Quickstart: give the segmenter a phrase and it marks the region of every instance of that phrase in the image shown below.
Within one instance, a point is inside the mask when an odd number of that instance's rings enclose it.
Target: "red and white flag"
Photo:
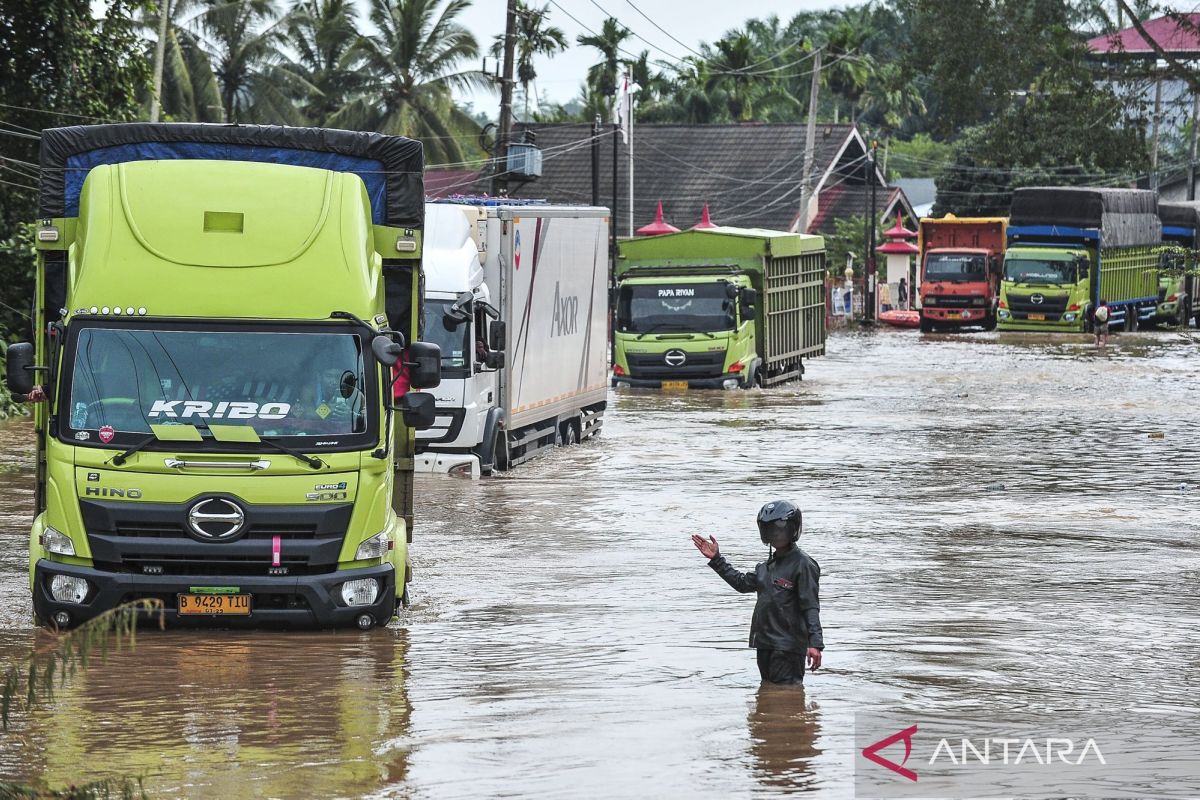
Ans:
[[[627,72],[623,77],[621,85],[618,89],[614,105],[614,123],[619,125],[623,142],[628,143],[632,130],[635,95],[641,88],[633,81]]]

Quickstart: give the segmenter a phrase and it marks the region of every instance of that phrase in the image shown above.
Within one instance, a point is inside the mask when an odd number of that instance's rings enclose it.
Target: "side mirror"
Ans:
[[[471,314],[469,306],[474,296],[469,292],[464,292],[459,294],[455,301],[445,310],[442,321],[444,328],[448,331],[454,331],[460,325],[469,321]]]
[[[489,349],[493,351],[502,351],[506,349],[506,323],[501,320],[495,320],[490,323],[489,329]]]
[[[742,287],[740,290],[740,298],[743,306],[755,306],[758,300],[758,294],[755,289],[748,287]]]
[[[440,383],[440,366],[441,356],[440,347],[436,344],[418,341],[412,344],[408,350],[409,381],[412,389],[424,389],[437,387]]]
[[[756,308],[752,305],[745,305],[742,309],[742,319],[743,323],[754,320],[756,314]]]
[[[417,430],[426,430],[434,425],[436,417],[436,407],[434,397],[428,393],[414,392],[408,392],[400,400],[397,407],[401,411],[404,422],[407,427]]]
[[[608,298],[609,308],[615,308],[618,301],[619,290],[617,287],[613,287],[608,290]]]
[[[403,346],[384,335],[376,335],[371,342],[372,353],[377,361],[384,366],[391,367],[396,365],[404,352]]]
[[[357,378],[352,371],[347,370],[342,373],[339,383],[339,393],[342,398],[347,399],[353,397],[357,390]]]
[[[505,360],[505,355],[503,350],[494,350],[486,354],[484,365],[490,369],[499,369],[503,368]]]
[[[6,363],[6,383],[11,394],[26,395],[31,392],[35,384],[32,368],[34,364],[34,346],[30,343],[17,343],[9,345],[7,350]]]
[[[738,297],[739,287],[731,283],[725,282],[725,292],[728,299],[734,299]]]

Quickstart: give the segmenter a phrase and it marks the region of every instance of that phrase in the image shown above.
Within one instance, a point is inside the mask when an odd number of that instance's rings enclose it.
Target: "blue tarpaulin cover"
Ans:
[[[282,126],[132,123],[48,129],[42,133],[39,215],[43,217],[77,217],[80,193],[88,171],[99,165],[145,160],[196,159],[253,161],[310,167],[358,174],[366,186],[374,224],[420,227],[423,219],[423,151],[419,141],[376,133]]]

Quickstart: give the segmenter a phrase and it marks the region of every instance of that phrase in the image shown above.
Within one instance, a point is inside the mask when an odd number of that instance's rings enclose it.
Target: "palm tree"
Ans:
[[[353,0],[300,0],[293,8],[286,21],[287,40],[297,55],[289,70],[312,89],[299,98],[304,115],[312,124],[323,125],[344,106],[361,81],[356,64],[360,54],[355,46],[360,37],[357,11]]]
[[[197,17],[219,86],[226,122],[265,122],[303,124],[303,118],[292,100],[300,86],[300,80],[283,66],[280,52],[282,33],[274,0],[201,0],[204,9]]]
[[[921,94],[899,66],[893,63],[878,66],[871,79],[866,86],[861,98],[864,112],[874,114],[887,127],[893,130],[898,130],[910,116],[925,114],[927,109]]]
[[[524,119],[529,120],[530,84],[538,77],[533,62],[535,56],[540,55],[551,57],[566,50],[568,45],[565,35],[561,29],[547,24],[549,13],[549,5],[538,9],[518,1],[517,6],[516,52],[517,80],[521,84],[525,104]],[[500,59],[504,50],[505,36],[498,33],[492,45],[492,55]]]
[[[220,122],[223,118],[222,99],[218,83],[208,56],[192,26],[191,13],[197,5],[189,0],[174,0],[170,5],[164,53],[164,64],[160,102],[164,116],[179,121]],[[161,4],[145,8],[140,21],[150,35],[158,37]],[[149,107],[150,99],[148,94],[143,102]],[[152,43],[148,51],[148,59],[154,48]]]
[[[711,66],[705,87],[710,93],[723,89],[729,114],[734,121],[741,122],[761,119],[780,109],[790,110],[793,117],[800,107],[794,96],[788,93],[776,73],[764,68],[765,59],[748,34],[734,30],[715,43],[716,51],[711,59]]]
[[[620,56],[622,43],[633,34],[630,30],[620,25],[615,18],[610,17],[605,19],[600,34],[578,35],[577,44],[594,48],[600,51],[603,60],[589,68],[587,78],[593,97],[603,104],[606,118],[611,113],[612,99],[618,90],[618,76],[621,69],[622,60]]]
[[[329,119],[332,125],[404,135],[424,141],[427,161],[462,162],[464,151],[461,141],[474,140],[479,124],[453,102],[452,90],[489,86],[483,72],[461,68],[463,63],[476,59],[480,52],[474,36],[455,19],[469,4],[469,0],[451,0],[439,11],[441,0],[370,0],[370,20],[378,33],[360,38],[355,52],[361,56],[366,82],[359,95]]]
[[[875,30],[869,7],[865,6],[857,9],[846,9],[840,12],[841,17],[827,33],[825,47],[826,65],[823,69],[823,83],[835,94],[848,101],[851,109],[851,121],[855,119],[858,103],[874,71],[875,61],[864,51]]]

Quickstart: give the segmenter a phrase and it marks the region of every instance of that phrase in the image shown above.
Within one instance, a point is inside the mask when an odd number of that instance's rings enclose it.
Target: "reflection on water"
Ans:
[[[0,779],[41,777],[54,786],[79,780],[81,765],[109,774],[146,774],[156,796],[579,797],[852,795],[853,713],[858,710],[1044,712],[1127,710],[1195,715],[1200,674],[1200,609],[1199,440],[1194,419],[1200,401],[1195,334],[1122,335],[1100,353],[1079,336],[935,335],[882,331],[835,337],[802,383],[762,392],[613,393],[603,439],[548,456],[494,481],[420,480],[411,608],[393,628],[364,635],[146,633],[134,654],[121,654],[69,682],[54,702],[0,738]],[[806,510],[802,546],[821,562],[825,663],[800,691],[759,686],[753,652],[744,646],[754,598],[734,594],[710,571],[689,543],[690,533],[713,534],[732,563],[746,570],[765,555],[752,521],[759,504],[774,497],[792,497]],[[26,425],[0,426],[0,478],[12,499],[0,516],[0,655],[15,659],[31,646],[25,558],[31,473]]]

